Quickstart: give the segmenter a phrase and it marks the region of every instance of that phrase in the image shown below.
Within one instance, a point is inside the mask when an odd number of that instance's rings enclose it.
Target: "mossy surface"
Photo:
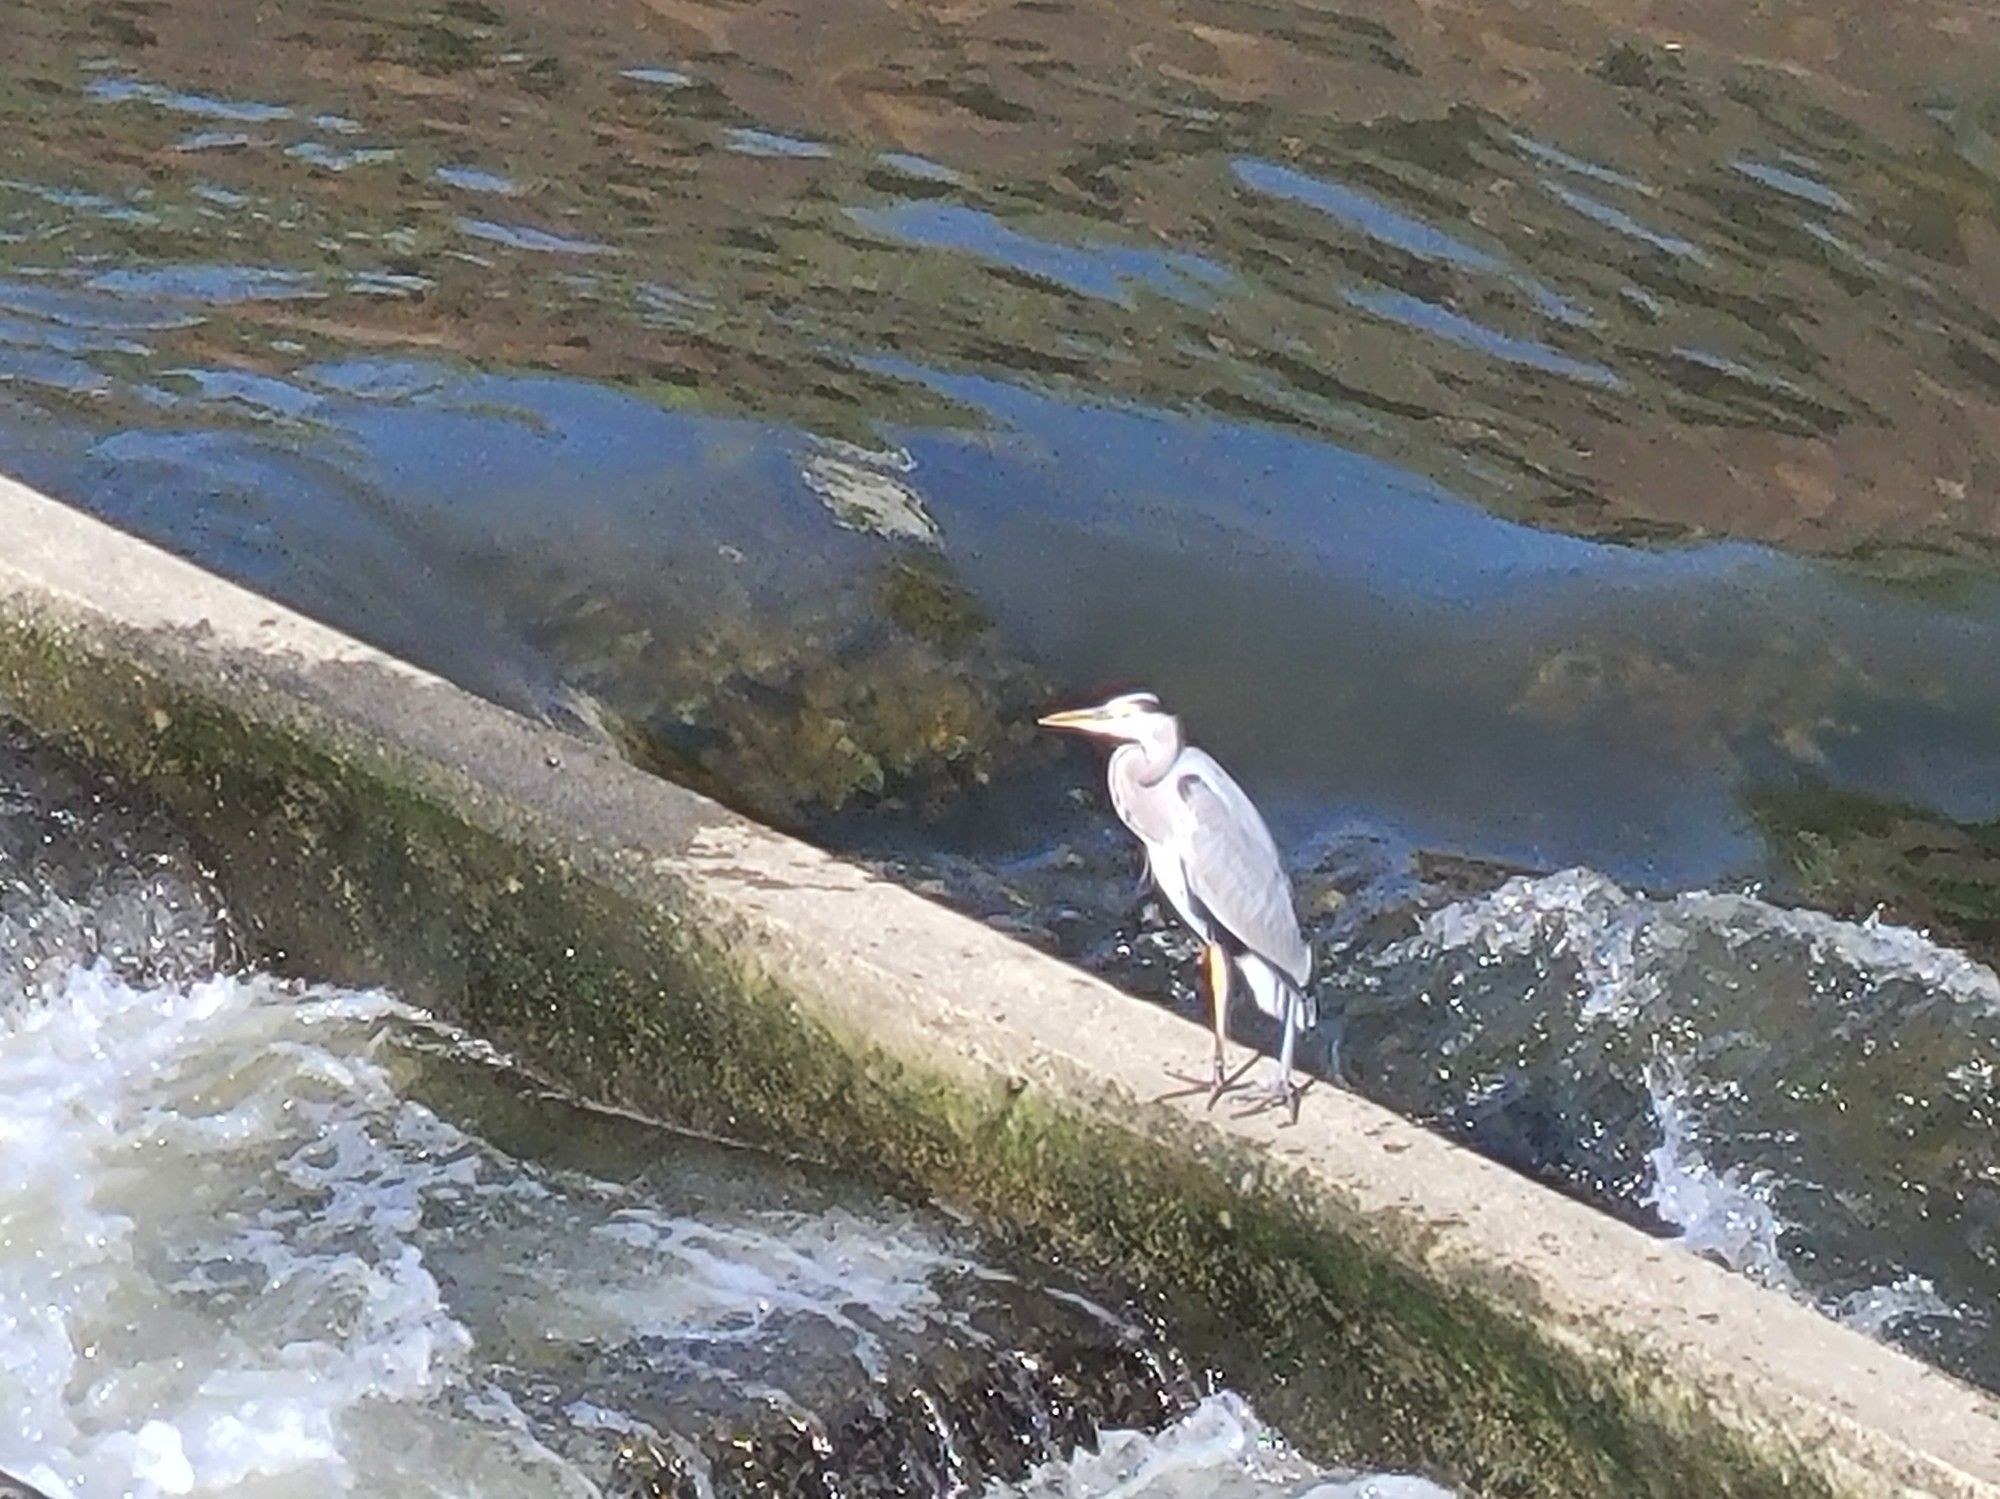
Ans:
[[[1418,1272],[1421,1245],[1397,1255],[1337,1231],[1337,1213],[1289,1198],[1285,1179],[1244,1148],[1123,1129],[1111,1113],[1068,1108],[1038,1090],[964,1084],[828,1025],[773,982],[748,945],[627,894],[560,838],[426,763],[284,704],[249,672],[181,670],[172,647],[117,649],[34,618],[0,616],[0,702],[31,727],[160,799],[213,854],[252,959],[321,979],[390,985],[512,1051],[526,1064],[577,1091],[688,1126],[805,1152],[970,1211],[1031,1250],[1104,1267],[1149,1291],[1188,1354],[1248,1391],[1303,1447],[1324,1457],[1437,1471],[1477,1495],[1733,1496],[1831,1493],[1797,1452],[1748,1444],[1636,1360],[1584,1359],[1513,1309],[1534,1304],[1518,1287],[1442,1290]]]
[[[1790,867],[1802,893],[1814,903],[1858,920],[1879,909],[1895,921],[1920,928],[1991,963],[2000,963],[2000,821],[1956,822],[1935,810],[1819,784],[1757,792],[1746,800],[1751,816],[1777,858]]]
[[[926,548],[902,551],[853,582],[815,581],[823,602],[801,613],[768,581],[717,585],[743,591],[721,602],[695,589],[699,609],[680,598],[645,607],[611,596],[599,580],[573,579],[556,588],[543,570],[514,571],[499,587],[540,651],[566,664],[560,708],[609,741],[632,763],[722,801],[764,824],[797,831],[843,812],[893,803],[920,817],[941,813],[993,776],[1048,754],[1027,724],[1052,691],[1032,667],[997,643],[974,595]]]

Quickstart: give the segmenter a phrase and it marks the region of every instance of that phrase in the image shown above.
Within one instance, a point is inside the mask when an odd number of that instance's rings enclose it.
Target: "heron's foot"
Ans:
[[[1303,1096],[1311,1085],[1310,1080],[1302,1083],[1287,1074],[1274,1076],[1251,1089],[1246,1105],[1234,1111],[1233,1117],[1240,1119],[1252,1117],[1282,1107],[1288,1116],[1282,1128],[1296,1125]]]
[[[1207,1073],[1199,1075],[1194,1072],[1171,1067],[1165,1069],[1169,1077],[1188,1086],[1160,1095],[1159,1101],[1204,1093],[1208,1094],[1208,1106],[1211,1110],[1223,1096],[1241,1086],[1245,1075],[1256,1062],[1254,1056],[1233,1074],[1227,1072],[1224,1062],[1218,1057]]]
[[[1229,1088],[1223,1068],[1219,1062],[1208,1074],[1198,1074],[1192,1071],[1171,1067],[1165,1069],[1167,1077],[1185,1085],[1161,1095],[1159,1101],[1204,1093],[1208,1094],[1208,1107],[1212,1108]]]

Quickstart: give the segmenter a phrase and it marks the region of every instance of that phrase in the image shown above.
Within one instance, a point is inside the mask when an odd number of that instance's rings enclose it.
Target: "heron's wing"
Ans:
[[[1177,760],[1170,777],[1182,810],[1180,831],[1186,843],[1184,866],[1190,891],[1220,925],[1247,949],[1260,955],[1302,987],[1310,976],[1310,951],[1300,931],[1290,885],[1271,834],[1251,799],[1217,762],[1203,751],[1187,748]]]

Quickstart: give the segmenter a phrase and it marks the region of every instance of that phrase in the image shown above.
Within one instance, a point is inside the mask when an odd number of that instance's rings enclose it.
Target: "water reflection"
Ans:
[[[454,164],[437,167],[432,174],[439,182],[468,191],[508,196],[516,195],[522,190],[505,176],[475,167]]]
[[[1625,211],[1560,182],[1544,178],[1540,185],[1550,196],[1593,221],[1628,237],[1677,257],[1688,258],[1704,265],[1713,264],[1699,246],[1682,237],[1650,228]]]
[[[854,377],[852,358],[889,349],[951,369],[1057,374],[1170,409],[1231,411],[1352,442],[1509,513],[1588,532],[1700,528],[1828,550],[1884,545],[1983,550],[1992,540],[1992,216],[1970,60],[1989,44],[1974,34],[1904,81],[1855,56],[1774,70],[1718,14],[1666,51],[1610,21],[1576,13],[1502,67],[1470,17],[1445,10],[1428,32],[1357,12],[1296,16],[1230,3],[1166,29],[1091,6],[1088,43],[1051,11],[920,26],[854,2],[804,31],[758,5],[709,24],[623,11],[595,26],[508,11],[353,9],[291,33],[206,5],[185,33],[122,32],[45,7],[25,19],[11,96],[44,188],[118,201],[144,184],[146,221],[64,233],[35,269],[75,268],[101,256],[140,270],[192,235],[214,260],[312,267],[317,283],[379,293],[385,276],[422,276],[420,313],[343,301],[326,332],[375,341],[425,336],[485,358],[526,358],[637,386],[662,376],[711,402],[857,433],[898,396]],[[539,257],[604,249],[644,258],[648,277],[710,298],[712,317],[677,348],[638,341],[633,287],[619,277],[580,293]],[[169,158],[189,143],[245,211],[208,224]],[[457,215],[413,178],[534,203],[521,219]],[[512,261],[452,260],[463,233],[527,253]],[[1861,27],[1921,36],[1930,6]],[[897,203],[882,170],[944,198]],[[1178,307],[1133,304],[1132,283],[1160,286]],[[223,70],[229,24],[257,45]],[[1522,389],[1524,369],[1584,386]],[[479,315],[500,301],[523,321]],[[187,120],[218,127],[190,143]]]
[[[529,226],[508,224],[489,220],[461,218],[456,221],[458,228],[468,236],[516,249],[545,254],[592,255],[611,253],[614,247],[607,244],[565,236]]]
[[[1014,230],[990,214],[948,204],[908,203],[882,209],[851,209],[854,222],[912,245],[963,252],[1093,297],[1130,305],[1132,288],[1143,285],[1182,299],[1213,300],[1203,292],[1223,287],[1230,277],[1220,266],[1199,256],[1095,243],[1060,245]]]
[[[86,475],[96,504],[126,524],[207,558],[530,711],[547,711],[565,681],[654,726],[717,774],[694,703],[716,704],[716,678],[787,678],[825,648],[884,666],[876,578],[907,546],[939,549],[1003,650],[972,683],[989,754],[1031,763],[1000,723],[1048,687],[1004,662],[1057,662],[1073,682],[1148,681],[1169,695],[1228,759],[1262,786],[1295,840],[1326,836],[1359,814],[1417,842],[1539,864],[1579,858],[1619,874],[1676,882],[1756,869],[1761,845],[1735,805],[1734,787],[1791,769],[1971,816],[2000,786],[1988,586],[1945,611],[1740,544],[1650,551],[1606,547],[1500,520],[1393,466],[1263,427],[1072,404],[1008,385],[893,367],[979,419],[970,429],[905,428],[882,450],[816,442],[782,428],[675,412],[588,381],[467,374],[422,361],[344,360],[276,376],[214,366],[157,370],[159,400],[203,422],[71,435],[47,458],[16,456],[30,477]],[[765,814],[795,821],[813,806],[771,763],[750,800]],[[1023,796],[1017,837],[1030,845],[1066,813]],[[847,721],[829,731],[879,760],[881,726]],[[924,677],[957,675],[950,656],[902,629],[902,648],[934,651]],[[866,770],[852,791],[884,790]],[[795,779],[824,792],[808,763]]]
[[[1505,362],[1612,389],[1622,389],[1624,382],[1610,369],[1600,364],[1570,358],[1534,340],[1502,334],[1471,318],[1403,292],[1351,292],[1346,299],[1356,307],[1467,348],[1474,349]]]
[[[291,119],[294,111],[284,106],[213,98],[193,93],[178,92],[156,84],[133,78],[117,77],[94,80],[85,90],[87,97],[110,103],[140,101],[170,111],[208,119],[247,123],[261,123]]]
[[[270,266],[212,264],[183,264],[141,269],[119,269],[102,272],[81,283],[89,290],[108,293],[115,296],[224,305],[232,303],[298,299],[325,295],[302,273]]]

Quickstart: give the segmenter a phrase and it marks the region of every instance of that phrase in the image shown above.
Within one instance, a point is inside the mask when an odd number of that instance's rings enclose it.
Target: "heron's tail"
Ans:
[[[1283,1020],[1288,998],[1296,1002],[1298,1022],[1301,1029],[1310,1029],[1318,1023],[1316,1000],[1311,991],[1295,985],[1288,976],[1255,954],[1244,954],[1238,963],[1257,1008],[1275,1020]]]

